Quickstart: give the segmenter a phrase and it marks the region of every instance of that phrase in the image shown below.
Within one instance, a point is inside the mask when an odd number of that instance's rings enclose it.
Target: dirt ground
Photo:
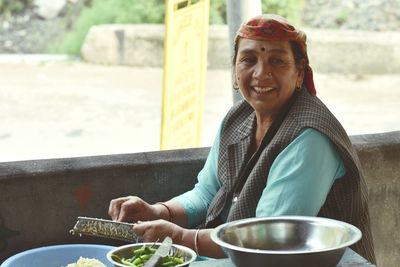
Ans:
[[[160,139],[162,78],[162,69],[154,68],[137,68],[118,66],[99,66],[76,61],[68,62],[4,62],[0,63],[2,74],[0,78],[0,149],[0,161],[10,161],[47,158],[57,158],[126,153],[159,150]],[[400,130],[400,74],[360,76],[314,73],[318,95],[338,118],[350,135],[382,132]],[[230,70],[214,70],[207,73],[203,135],[203,146],[210,146],[223,116],[232,104],[232,94],[230,88]]]

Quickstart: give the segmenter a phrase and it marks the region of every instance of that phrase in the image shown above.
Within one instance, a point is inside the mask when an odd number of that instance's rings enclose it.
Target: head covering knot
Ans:
[[[278,41],[292,41],[296,42],[300,49],[303,57],[305,60],[305,70],[303,84],[312,95],[316,95],[316,91],[313,79],[313,73],[309,63],[306,41],[306,34],[302,31],[297,29],[293,26],[284,18],[278,15],[270,14],[265,14],[254,17],[245,23],[242,24],[236,34],[235,43],[241,38],[257,40]]]

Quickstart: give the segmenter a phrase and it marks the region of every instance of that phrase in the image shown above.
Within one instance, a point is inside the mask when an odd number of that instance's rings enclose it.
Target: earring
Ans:
[[[301,80],[300,85],[298,84],[296,84],[295,91],[298,92],[302,89],[303,80],[302,82]]]
[[[239,90],[239,87],[236,81],[233,83],[233,89],[235,90]]]
[[[238,77],[237,79],[235,74],[234,79],[233,86],[234,90],[239,90],[239,87],[237,81],[238,80],[240,79]]]

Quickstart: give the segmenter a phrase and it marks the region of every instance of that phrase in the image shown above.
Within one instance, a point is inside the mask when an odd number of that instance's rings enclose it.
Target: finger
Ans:
[[[134,224],[132,229],[135,234],[140,237],[143,237],[144,233],[145,234],[147,227],[147,226],[144,222],[140,221],[138,221],[138,222]]]
[[[108,213],[112,220],[116,220],[118,219],[121,208],[121,205],[125,202],[129,200],[129,197],[122,197],[120,198],[114,199],[110,201],[110,203]]]
[[[118,217],[119,212],[121,203],[122,203],[122,198],[117,198],[119,199],[114,199],[110,201],[110,203],[108,211],[109,216],[113,219],[111,220],[116,220]]]
[[[136,223],[133,229],[133,230],[143,241],[150,242],[156,242],[164,239],[166,235],[167,236],[170,236],[170,232],[171,228],[172,224],[164,220],[157,220],[153,221],[149,221]]]
[[[134,222],[140,220],[150,220],[152,216],[149,216],[150,208],[151,206],[146,202],[140,198],[138,197],[132,197],[127,201],[121,204],[118,220],[121,221]]]
[[[118,221],[134,222],[140,219],[144,216],[140,216],[143,212],[143,200],[137,197],[131,197],[126,201],[122,203],[119,210]]]

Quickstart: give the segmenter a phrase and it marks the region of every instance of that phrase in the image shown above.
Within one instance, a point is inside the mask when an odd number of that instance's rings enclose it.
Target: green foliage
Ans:
[[[226,0],[210,0],[210,24],[226,24]]]
[[[101,24],[126,23],[164,23],[165,9],[165,0],[86,0],[87,6],[84,7],[79,17],[75,23],[72,31],[66,35],[64,39],[59,43],[54,43],[49,46],[49,53],[64,53],[78,55],[87,33],[91,26]],[[300,19],[300,14],[301,6],[304,0],[262,0],[262,5],[263,13],[273,13],[281,15],[287,18],[294,23],[298,23]],[[226,0],[210,0],[210,24],[226,24]],[[0,0],[12,2],[16,0]],[[32,1],[30,0],[18,0],[21,1]]]
[[[301,15],[301,10],[303,6],[304,2],[304,0],[262,0],[262,7],[263,13],[271,13],[280,15],[288,19],[291,23],[295,24],[299,24]]]
[[[262,0],[262,13],[271,13],[280,15],[286,18],[291,22],[297,25],[300,21],[301,10],[305,0]],[[211,0],[210,11],[210,24],[226,24],[226,0]]]
[[[349,17],[349,13],[348,10],[344,9],[342,9],[336,16],[336,21],[338,25],[342,25],[343,24],[347,21]]]
[[[74,25],[73,31],[67,34],[61,42],[49,44],[49,53],[64,53],[78,55],[87,33],[92,25],[119,23],[164,23],[165,11],[165,0],[91,0],[89,5],[84,8]],[[225,23],[226,12],[225,9],[225,0],[211,0],[210,17],[211,23],[220,24]]]
[[[0,13],[9,15],[15,13],[21,12],[22,11],[26,8],[32,4],[32,0],[0,0]]]
[[[64,53],[78,55],[87,33],[91,26],[102,24],[125,23],[163,23],[165,11],[165,5],[164,0],[91,0],[89,6],[84,7],[80,15],[74,25],[73,31],[67,34],[61,43],[54,43],[49,46],[49,53]]]

